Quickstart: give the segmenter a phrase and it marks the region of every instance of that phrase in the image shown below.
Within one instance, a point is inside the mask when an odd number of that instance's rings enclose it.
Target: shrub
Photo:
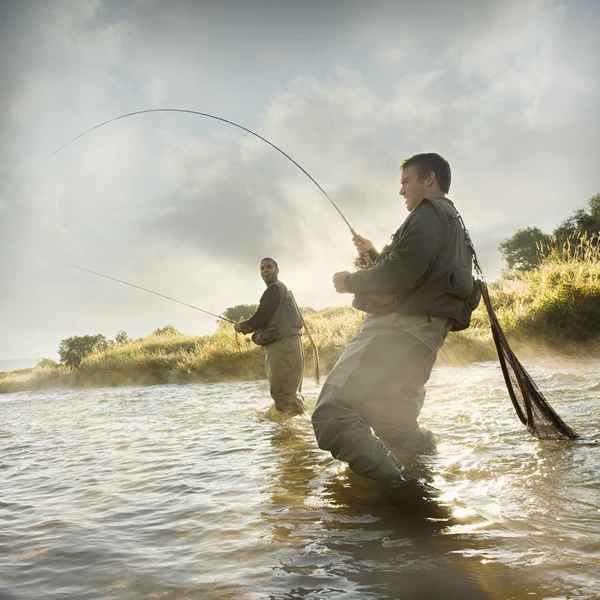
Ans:
[[[259,306],[256,304],[241,304],[228,308],[223,312],[223,316],[231,320],[237,322],[249,319],[256,311]]]
[[[116,334],[115,339],[115,344],[119,345],[123,345],[128,343],[130,340],[127,333],[123,330],[121,330]]]
[[[154,331],[152,335],[157,336],[177,336],[182,335],[180,331],[172,325],[166,325],[165,327],[159,328]]]
[[[35,366],[35,368],[42,368],[53,369],[58,367],[59,365],[57,362],[51,359],[47,358],[42,358]]]
[[[106,350],[109,345],[105,337],[99,333],[95,335],[75,336],[68,338],[62,340],[59,347],[59,354],[61,363],[71,368],[79,369],[83,358],[94,352],[99,351]]]

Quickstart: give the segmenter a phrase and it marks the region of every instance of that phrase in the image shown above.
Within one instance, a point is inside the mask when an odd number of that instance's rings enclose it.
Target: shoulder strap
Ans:
[[[474,246],[472,240],[460,213],[455,209],[457,213],[458,220],[463,230],[465,236],[465,240],[472,253],[473,257],[473,264],[476,272],[479,276],[482,281],[485,282],[485,277],[482,270],[478,260]]]
[[[443,240],[440,247],[438,252],[436,255],[432,265],[437,264],[441,256],[448,241],[449,237],[448,225],[447,220],[440,210],[439,206],[432,200],[426,199],[428,203],[432,208],[437,217],[441,224],[443,229]]]
[[[485,277],[479,263],[473,242],[461,215],[454,204],[452,202],[452,206],[456,214],[456,217],[463,231],[465,238],[465,242],[471,251],[473,259],[473,265],[477,274],[481,280],[485,282]],[[434,209],[439,218],[443,221],[439,208],[433,200],[429,200],[429,203]]]

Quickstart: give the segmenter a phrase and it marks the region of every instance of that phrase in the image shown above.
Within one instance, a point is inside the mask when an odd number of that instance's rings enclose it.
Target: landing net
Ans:
[[[487,312],[496,349],[508,392],[517,416],[531,434],[541,439],[565,440],[579,438],[578,434],[564,422],[548,402],[532,378],[512,350],[500,325],[492,305],[484,275],[479,264],[472,241],[460,215],[459,220],[465,234],[466,241],[472,251],[475,270],[479,277],[476,281],[479,285]]]

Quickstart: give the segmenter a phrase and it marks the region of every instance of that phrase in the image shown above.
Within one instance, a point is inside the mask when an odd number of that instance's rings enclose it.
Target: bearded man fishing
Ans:
[[[403,484],[408,478],[401,456],[434,450],[431,433],[420,430],[417,420],[425,398],[424,385],[428,380],[438,352],[449,331],[464,329],[469,325],[471,313],[479,301],[479,293],[472,276],[472,255],[457,211],[446,195],[450,188],[451,174],[449,163],[437,153],[416,154],[402,164],[400,195],[404,197],[409,214],[382,253],[377,253],[370,241],[356,234],[354,240],[362,270],[352,273],[346,271],[335,273],[333,280],[336,292],[355,294],[353,306],[368,313],[360,331],[345,349],[330,373],[321,391],[312,419],[318,445],[338,459],[347,462],[352,470],[360,475],[394,486]]]
[[[301,390],[304,367],[303,349],[300,337],[303,325],[303,320],[292,294],[278,278],[279,270],[278,264],[272,257],[262,258],[260,265],[260,274],[267,287],[260,300],[259,306],[253,316],[247,320],[234,325],[235,330],[243,334],[255,332],[252,338],[254,342],[265,347],[265,366],[270,385],[270,393],[278,410],[289,415],[296,415],[304,413],[304,405]]]

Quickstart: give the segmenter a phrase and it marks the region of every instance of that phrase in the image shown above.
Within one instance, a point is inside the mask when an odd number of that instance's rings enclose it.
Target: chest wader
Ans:
[[[416,422],[424,402],[424,386],[429,377],[439,348],[443,343],[448,330],[448,320],[442,318],[392,313],[384,316],[368,315],[360,331],[345,349],[330,373],[321,391],[312,419],[314,430],[319,447],[332,453],[333,457],[348,463],[351,469],[359,475],[391,484],[404,479],[403,467],[399,466],[393,454],[410,444],[419,442],[422,434]]]
[[[304,368],[304,361],[303,350],[300,335],[302,327],[302,318],[299,313],[291,293],[284,284],[278,281],[272,284],[278,286],[280,293],[280,304],[269,322],[268,328],[275,326],[278,332],[276,341],[266,346],[265,364],[267,377],[270,383],[270,393],[277,409],[282,412],[289,414],[300,414],[304,412],[304,404],[301,391]]]

